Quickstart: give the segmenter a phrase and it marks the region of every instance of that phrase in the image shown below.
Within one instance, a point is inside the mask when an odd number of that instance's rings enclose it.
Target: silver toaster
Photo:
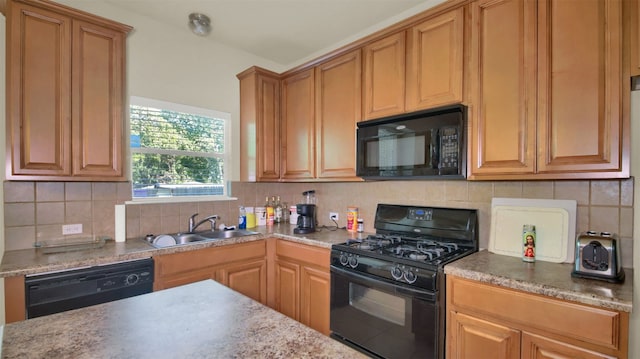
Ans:
[[[611,282],[622,282],[624,279],[624,271],[621,264],[619,245],[619,239],[615,233],[589,231],[580,233],[576,238],[575,257],[574,268],[572,272],[572,277],[588,278],[604,280]]]

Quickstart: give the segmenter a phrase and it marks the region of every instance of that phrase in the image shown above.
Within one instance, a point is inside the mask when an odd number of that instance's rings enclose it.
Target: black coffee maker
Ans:
[[[293,229],[295,234],[303,234],[312,233],[316,231],[316,209],[315,190],[311,190],[303,192],[303,198],[302,203],[297,204],[296,207],[298,216],[297,221],[297,227]]]

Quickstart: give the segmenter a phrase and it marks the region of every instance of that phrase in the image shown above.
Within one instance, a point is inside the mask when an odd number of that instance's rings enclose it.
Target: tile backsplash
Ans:
[[[591,229],[618,233],[621,239],[622,262],[625,267],[632,267],[633,237],[633,201],[634,179],[620,180],[566,181],[501,181],[485,182],[463,181],[397,181],[318,183],[255,183],[233,182],[231,195],[238,200],[179,203],[126,205],[127,238],[141,237],[147,234],[171,233],[186,230],[189,216],[198,212],[200,218],[217,213],[222,219],[218,222],[230,225],[237,224],[238,205],[262,206],[266,196],[280,196],[283,202],[294,205],[300,201],[303,190],[316,189],[319,225],[334,225],[328,219],[328,212],[340,212],[339,226],[345,226],[347,206],[357,206],[365,224],[365,231],[372,232],[376,205],[382,203],[468,208],[479,209],[480,247],[487,248],[490,228],[491,198],[497,197],[552,199],[572,199],[577,201],[577,233]],[[49,182],[8,182],[4,183],[5,215],[5,250],[32,248],[36,240],[61,236],[61,225],[66,224],[82,223],[85,233],[114,237],[114,205],[131,200],[131,183]]]

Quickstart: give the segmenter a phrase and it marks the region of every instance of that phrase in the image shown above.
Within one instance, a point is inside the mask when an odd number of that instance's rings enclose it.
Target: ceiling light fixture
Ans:
[[[210,22],[210,18],[204,14],[198,13],[191,13],[189,16],[189,27],[193,33],[199,36],[204,36],[208,35],[211,29]]]

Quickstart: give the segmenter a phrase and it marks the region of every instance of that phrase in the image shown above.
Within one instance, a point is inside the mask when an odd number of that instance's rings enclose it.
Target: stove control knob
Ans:
[[[356,256],[354,255],[349,257],[348,262],[349,266],[353,268],[356,268],[358,264],[358,260]]]
[[[347,254],[343,253],[341,253],[339,259],[340,264],[344,266],[348,265],[349,260]]]
[[[125,285],[134,285],[139,282],[139,278],[138,274],[129,274],[125,279]]]
[[[410,270],[408,270],[404,272],[404,279],[410,284],[414,283],[417,279],[417,275],[412,271]]]
[[[402,269],[398,266],[396,266],[391,270],[391,274],[392,276],[395,280],[399,280],[403,278],[403,273]]]

